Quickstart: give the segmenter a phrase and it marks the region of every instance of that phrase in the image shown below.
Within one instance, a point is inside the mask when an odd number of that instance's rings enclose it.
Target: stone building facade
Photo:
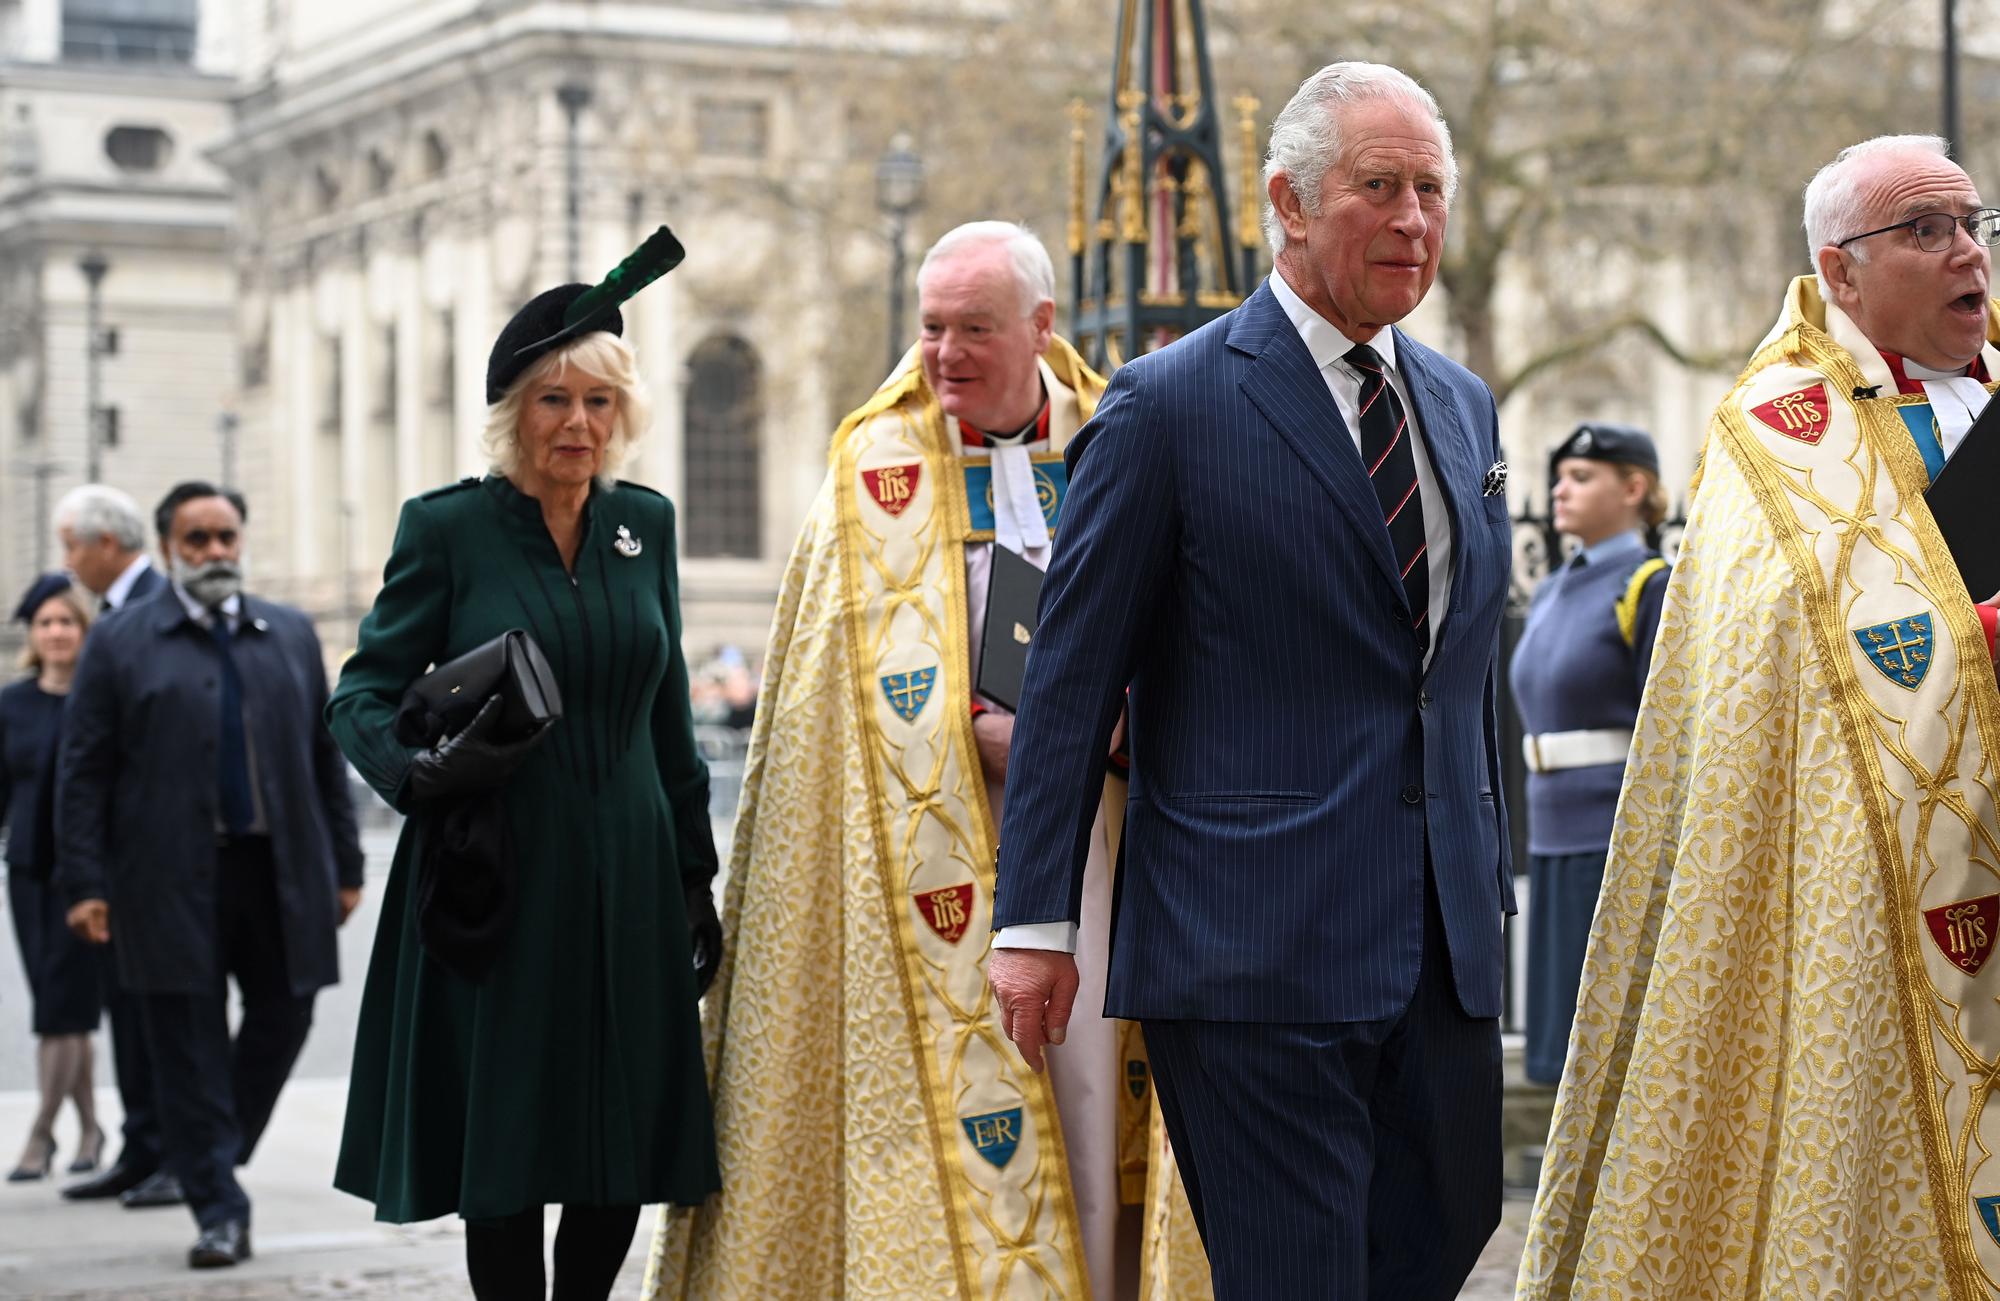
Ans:
[[[677,501],[690,657],[729,643],[760,653],[780,567],[820,476],[836,403],[825,370],[841,325],[832,267],[854,257],[854,238],[835,235],[845,116],[815,88],[807,30],[823,3],[593,5],[542,0],[349,0],[337,5],[277,0],[243,6],[240,93],[232,129],[213,153],[235,187],[238,221],[234,251],[243,481],[284,525],[260,535],[259,582],[319,615],[330,646],[342,645],[372,597],[403,498],[485,467],[480,441],[487,350],[501,325],[531,295],[564,280],[594,280],[664,221],[690,249],[686,264],[628,305],[625,324],[656,402],[653,430],[626,474]]]
[[[227,178],[203,152],[227,131],[235,85],[227,22],[198,0],[0,0],[0,589],[8,609],[36,571],[61,564],[46,518],[53,503],[86,475],[91,398],[90,285],[81,265],[101,261],[96,413],[100,475],[149,505],[177,478],[220,475],[235,402],[234,277],[229,248],[232,214]]]

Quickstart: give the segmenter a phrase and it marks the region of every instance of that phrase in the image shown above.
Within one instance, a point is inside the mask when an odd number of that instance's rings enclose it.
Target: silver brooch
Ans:
[[[1507,481],[1508,467],[1506,461],[1496,461],[1487,472],[1482,487],[1482,497],[1493,497],[1503,495]]]
[[[639,556],[643,548],[642,542],[633,537],[628,527],[622,524],[617,527],[617,535],[612,545],[621,556],[631,558]]]

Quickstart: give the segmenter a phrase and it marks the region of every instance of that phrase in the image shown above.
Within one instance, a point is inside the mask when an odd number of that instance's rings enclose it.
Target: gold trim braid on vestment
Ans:
[[[856,707],[861,720],[883,893],[902,952],[903,999],[918,1035],[928,1124],[943,1187],[949,1190],[957,1273],[966,1296],[1085,1296],[1089,1287],[1061,1129],[1047,1075],[1029,1071],[1002,1034],[981,961],[989,942],[997,835],[972,734],[964,550],[968,532],[963,479],[938,406],[912,368],[836,435],[834,469]],[[918,914],[918,897],[956,891],[964,910],[957,933],[942,932]],[[913,486],[893,511],[864,487],[864,475],[892,467]],[[931,683],[920,705],[889,687],[914,679]]]

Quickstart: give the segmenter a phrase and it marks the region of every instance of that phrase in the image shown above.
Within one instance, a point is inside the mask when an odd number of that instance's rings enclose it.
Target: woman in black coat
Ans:
[[[40,1102],[24,1149],[9,1182],[41,1180],[51,1172],[56,1148],[52,1126],[64,1100],[74,1102],[82,1131],[71,1173],[94,1171],[105,1138],[94,1111],[92,1034],[97,1027],[103,999],[102,963],[91,947],[68,931],[60,898],[47,887],[52,851],[48,785],[64,701],[91,618],[83,598],[64,575],[48,575],[32,586],[14,616],[29,625],[28,643],[20,664],[34,675],[0,689],[0,817],[7,829],[8,897],[33,1003],[32,1026],[37,1037]]]

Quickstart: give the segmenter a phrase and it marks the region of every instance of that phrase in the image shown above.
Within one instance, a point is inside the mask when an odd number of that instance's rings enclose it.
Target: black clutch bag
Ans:
[[[464,728],[489,698],[498,693],[504,701],[495,740],[503,742],[520,739],[562,716],[563,708],[555,677],[540,646],[523,630],[513,629],[434,669],[406,688],[393,725],[396,738],[403,745],[428,747]]]

